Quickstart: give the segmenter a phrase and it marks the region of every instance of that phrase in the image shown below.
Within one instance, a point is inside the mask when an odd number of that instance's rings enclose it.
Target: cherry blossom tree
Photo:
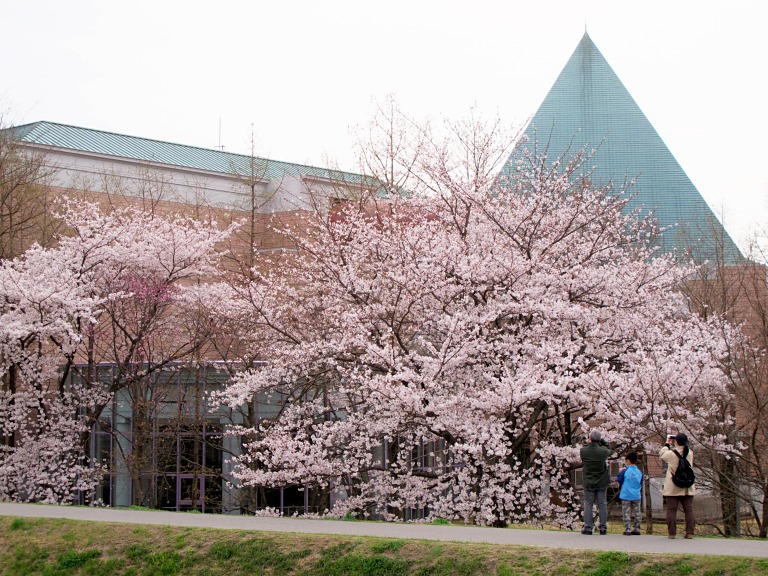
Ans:
[[[599,425],[617,445],[652,445],[670,426],[682,423],[704,442],[714,400],[728,393],[719,362],[725,350],[717,329],[689,311],[688,301],[676,290],[693,269],[655,251],[653,222],[625,213],[627,192],[594,185],[584,154],[552,161],[544,153],[520,154],[512,169],[497,174],[508,153],[497,126],[474,121],[452,127],[444,140],[419,130],[413,147],[389,136],[405,156],[389,157],[392,147],[367,156],[382,168],[381,187],[363,202],[352,202],[308,216],[304,225],[281,229],[297,245],[297,252],[276,267],[255,269],[249,282],[217,286],[212,298],[226,323],[249,327],[241,336],[264,364],[238,374],[218,400],[234,407],[249,404],[257,394],[271,396],[282,408],[272,420],[233,430],[245,439],[235,474],[243,486],[304,484],[337,496],[332,513],[407,519],[416,513],[488,525],[548,521],[571,527],[577,520],[572,472],[578,444],[591,426]]]
[[[218,253],[215,247],[231,233],[231,228],[221,231],[214,224],[178,216],[162,216],[131,208],[103,211],[94,203],[65,201],[60,215],[69,231],[54,248],[31,247],[21,258],[0,262],[0,370],[8,383],[0,392],[0,432],[5,440],[0,447],[0,498],[64,503],[71,502],[76,490],[86,492],[95,485],[103,470],[87,458],[91,426],[116,393],[138,379],[200,349],[199,326],[189,321],[194,302],[188,298],[189,284],[215,275]],[[107,383],[99,380],[95,366],[100,362],[116,363],[116,377]]]

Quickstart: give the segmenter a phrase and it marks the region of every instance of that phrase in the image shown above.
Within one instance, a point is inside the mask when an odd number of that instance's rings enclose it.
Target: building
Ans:
[[[50,184],[62,190],[88,190],[98,193],[109,193],[109,185],[119,183],[121,192],[138,198],[151,192],[165,201],[186,204],[203,204],[215,207],[251,211],[252,193],[256,199],[258,211],[272,213],[314,208],[308,191],[319,188],[325,190],[331,197],[337,186],[353,187],[362,185],[361,176],[352,173],[161,141],[50,122],[42,121],[14,127],[14,138],[22,145],[31,150],[44,152],[47,165],[56,169]]]
[[[596,150],[587,168],[596,167],[589,177],[596,184],[614,183],[618,187],[633,179],[637,182],[631,190],[637,194],[628,205],[629,210],[640,209],[641,213],[653,213],[660,226],[666,229],[662,237],[662,249],[683,255],[691,251],[698,261],[712,258],[722,252],[727,262],[736,263],[742,258],[739,250],[691,181],[587,33],[586,32],[525,130],[526,141],[520,145],[532,150],[546,151],[551,161],[564,154],[574,154],[584,147],[587,152]],[[512,169],[508,161],[505,171]]]

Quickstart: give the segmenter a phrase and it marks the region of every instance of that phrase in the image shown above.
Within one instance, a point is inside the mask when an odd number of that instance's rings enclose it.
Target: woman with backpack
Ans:
[[[674,539],[676,535],[677,508],[682,505],[685,517],[685,539],[693,539],[695,524],[693,497],[695,493],[695,476],[693,472],[693,453],[688,446],[688,437],[683,433],[667,436],[667,442],[661,449],[659,453],[660,458],[668,465],[663,490],[666,503],[666,518],[669,538]],[[681,465],[682,460],[686,461]]]

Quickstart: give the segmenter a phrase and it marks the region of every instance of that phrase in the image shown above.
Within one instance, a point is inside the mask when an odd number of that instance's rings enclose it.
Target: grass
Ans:
[[[676,556],[632,554],[616,552],[561,550],[482,544],[436,542],[431,541],[300,534],[284,534],[145,525],[141,526],[64,520],[0,517],[0,573],[4,576],[60,576],[77,575],[100,576],[162,576],[167,575],[218,576],[262,575],[279,576],[464,576],[485,575],[508,576],[682,576],[756,576],[768,573],[768,560],[711,556]]]

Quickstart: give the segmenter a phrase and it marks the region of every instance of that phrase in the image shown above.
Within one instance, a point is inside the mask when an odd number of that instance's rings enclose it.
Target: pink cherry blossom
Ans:
[[[716,400],[729,394],[720,363],[726,350],[716,327],[693,314],[679,289],[694,269],[677,257],[656,252],[654,221],[625,213],[629,193],[592,185],[583,154],[552,162],[544,156],[520,156],[513,172],[498,178],[497,167],[506,157],[472,126],[470,131],[455,130],[453,139],[437,144],[422,135],[412,161],[382,162],[394,176],[381,175],[382,189],[397,191],[308,216],[306,223],[280,230],[293,239],[298,252],[270,270],[255,270],[244,285],[217,286],[214,299],[223,323],[248,329],[238,333],[252,357],[264,363],[236,375],[218,400],[235,408],[267,395],[283,407],[275,417],[236,428],[245,443],[234,474],[243,486],[303,484],[336,495],[332,513],[404,519],[415,509],[432,516],[488,525],[546,521],[572,527],[577,519],[573,478],[579,446],[590,427],[599,425],[617,446],[652,446],[673,422],[704,443]]]
[[[180,216],[163,217],[129,208],[104,212],[96,204],[65,200],[60,215],[69,230],[52,249],[34,246],[18,259],[0,262],[0,375],[6,385],[0,391],[0,499],[70,503],[78,490],[87,494],[105,472],[100,463],[89,461],[88,440],[91,425],[125,382],[104,383],[80,365],[96,362],[116,362],[126,365],[161,366],[179,352],[176,325],[168,320],[180,313],[178,303],[185,301],[189,281],[201,281],[217,273],[218,245],[231,233],[232,227],[220,232],[215,225]],[[148,345],[161,331],[166,348]]]

